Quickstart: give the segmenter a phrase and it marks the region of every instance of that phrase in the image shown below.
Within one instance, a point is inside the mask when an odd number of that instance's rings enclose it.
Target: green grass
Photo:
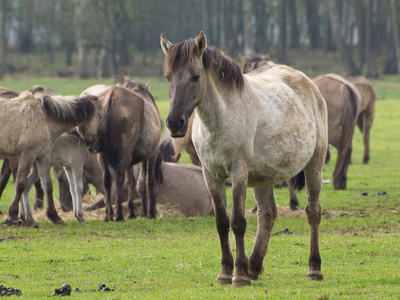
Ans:
[[[84,292],[71,297],[82,299],[234,299],[262,299],[266,298],[301,299],[368,299],[372,298],[389,299],[398,298],[400,294],[400,253],[399,249],[400,227],[400,181],[398,173],[400,157],[400,136],[399,132],[400,100],[400,78],[396,76],[372,81],[379,95],[371,135],[371,162],[367,165],[361,165],[363,147],[361,135],[357,128],[353,141],[353,157],[348,172],[348,188],[344,191],[334,191],[331,184],[324,184],[320,199],[324,216],[320,228],[320,246],[324,281],[312,282],[307,280],[309,245],[309,229],[304,214],[288,215],[275,219],[274,232],[288,227],[294,234],[272,236],[264,264],[265,272],[261,279],[252,283],[251,287],[237,289],[216,285],[216,277],[220,270],[220,247],[213,217],[189,218],[170,218],[151,220],[144,219],[128,220],[122,223],[105,223],[100,220],[82,224],[74,220],[66,220],[66,226],[57,226],[47,221],[39,221],[39,228],[13,227],[0,227],[0,238],[10,238],[5,242],[0,242],[0,284],[21,289],[24,298],[39,299],[50,297],[55,289],[66,283]],[[11,81],[0,81],[0,86],[21,91],[35,84],[40,84],[54,89],[61,94],[78,94],[88,86],[101,82],[93,80],[38,79],[17,82]],[[151,79],[151,89],[164,120],[168,112],[168,88],[165,80],[158,78],[141,78],[136,80],[144,83]],[[246,253],[250,254],[256,231],[256,219],[249,216],[246,237]],[[13,195],[13,187],[11,181],[0,202],[0,209],[5,213]],[[278,206],[288,206],[288,192],[286,188],[274,190]],[[323,179],[331,179],[337,153],[332,148],[332,161],[324,166]],[[95,291],[101,281],[116,290],[106,294]],[[249,188],[246,206],[249,210],[256,204]],[[303,190],[299,195],[301,210],[305,208],[306,194]],[[184,154],[180,162],[190,163],[188,156]],[[386,196],[376,196],[381,191],[387,191]],[[113,80],[104,80],[100,83],[113,84]],[[364,191],[368,192],[368,196],[359,196]],[[227,188],[228,195],[231,200],[231,189]],[[54,194],[59,194],[54,184]],[[228,199],[228,209],[232,205]]]

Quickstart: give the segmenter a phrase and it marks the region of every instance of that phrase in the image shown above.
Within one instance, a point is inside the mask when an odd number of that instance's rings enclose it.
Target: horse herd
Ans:
[[[319,196],[322,184],[322,167],[330,158],[328,143],[337,148],[338,156],[333,176],[333,189],[346,189],[348,167],[351,162],[352,138],[355,126],[359,125],[364,141],[363,164],[369,162],[369,137],[376,97],[371,85],[364,77],[344,78],[334,74],[321,75],[311,80],[301,72],[269,61],[269,55],[245,58],[242,68],[219,50],[208,47],[205,34],[201,32],[196,38],[173,44],[161,34],[160,43],[165,56],[164,69],[169,85],[170,110],[166,122],[168,129],[162,138],[163,125],[155,102],[148,87],[125,78],[115,86],[97,85],[87,88],[79,97],[58,95],[52,90],[37,86],[21,93],[4,89],[0,89],[0,157],[3,161],[0,183],[0,193],[13,173],[15,184],[15,195],[9,207],[6,223],[13,224],[23,221],[29,224],[35,223],[29,204],[29,189],[35,184],[37,194],[33,208],[43,207],[43,193],[47,201],[46,210],[48,219],[57,224],[63,223],[54,207],[50,171],[51,165],[60,187],[60,203],[63,210],[73,209],[75,217],[80,221],[86,222],[82,207],[82,198],[90,182],[104,197],[90,209],[105,207],[106,214],[105,221],[124,221],[122,205],[125,200],[128,204],[128,218],[136,218],[133,201],[138,196],[141,200],[141,216],[151,218],[157,217],[156,203],[168,203],[184,211],[187,216],[214,215],[222,249],[221,272],[217,278],[217,283],[235,286],[250,285],[250,279],[259,279],[277,209],[273,195],[273,185],[288,181],[291,209],[297,209],[298,205],[295,188],[307,187],[307,202],[306,209],[311,235],[308,280],[323,280],[318,242],[318,229],[321,218]],[[245,202],[247,187],[252,187],[257,206],[258,229],[252,253],[249,258],[245,255],[244,238],[246,229]],[[230,219],[226,210],[226,198],[225,185],[228,181],[232,187],[232,211]],[[183,150],[188,152],[194,165],[186,166],[177,163]],[[236,261],[231,251],[229,231],[232,227],[236,242]]]

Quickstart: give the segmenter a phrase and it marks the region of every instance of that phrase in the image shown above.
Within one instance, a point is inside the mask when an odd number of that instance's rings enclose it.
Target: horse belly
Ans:
[[[316,144],[316,137],[315,126],[311,123],[309,123],[310,128],[306,130],[293,134],[282,135],[273,137],[271,141],[263,143],[261,138],[256,139],[254,151],[254,157],[248,167],[248,185],[254,187],[259,186],[272,185],[288,179],[298,174],[304,168],[311,158],[314,152]]]

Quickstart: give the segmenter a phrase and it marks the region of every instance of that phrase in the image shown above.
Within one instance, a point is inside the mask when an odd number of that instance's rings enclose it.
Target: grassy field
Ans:
[[[360,132],[356,130],[353,142],[353,162],[348,171],[348,188],[344,191],[334,191],[331,184],[324,184],[320,199],[323,212],[320,243],[324,281],[312,283],[305,278],[308,268],[309,232],[304,210],[306,194],[302,191],[299,195],[301,209],[293,214],[288,209],[288,190],[284,188],[275,191],[279,214],[274,226],[274,232],[287,228],[294,234],[272,236],[264,265],[265,272],[261,279],[252,283],[251,287],[237,289],[216,285],[216,277],[220,270],[220,247],[213,217],[145,219],[129,220],[122,223],[105,223],[100,220],[93,220],[86,224],[80,224],[76,219],[66,220],[66,226],[56,226],[46,220],[39,221],[39,228],[13,227],[0,227],[0,239],[8,239],[0,243],[0,285],[21,289],[24,298],[39,299],[50,297],[55,289],[66,283],[70,284],[73,290],[79,289],[82,293],[73,293],[72,297],[82,299],[205,299],[262,299],[266,298],[307,299],[368,299],[372,298],[391,299],[400,297],[400,242],[400,178],[398,174],[400,157],[400,77],[386,77],[373,81],[378,97],[371,137],[371,162],[367,165],[361,165],[363,147]],[[19,81],[0,81],[0,86],[16,90],[23,90],[33,85],[39,84],[52,88],[61,94],[78,94],[87,87],[100,82],[91,80],[40,79]],[[163,78],[139,78],[144,83],[151,79],[151,89],[164,120],[168,112],[168,86]],[[246,252],[250,254],[256,230],[256,218],[249,213],[246,240]],[[0,202],[0,210],[6,213],[13,194],[13,187],[11,181]],[[324,167],[323,179],[331,179],[336,156],[332,150],[332,161]],[[107,293],[96,291],[100,282],[116,289]],[[255,203],[250,189],[246,206],[249,212]],[[188,157],[184,154],[181,163],[189,163]],[[376,195],[384,190],[388,194],[381,196]],[[360,192],[367,192],[369,196],[360,196]],[[54,184],[54,194],[58,195],[57,188]],[[112,84],[112,79],[101,82]],[[0,221],[5,220],[6,216],[0,216]],[[227,188],[229,197],[232,191]]]

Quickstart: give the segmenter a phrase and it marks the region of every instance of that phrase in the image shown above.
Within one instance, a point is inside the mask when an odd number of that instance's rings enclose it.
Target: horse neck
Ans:
[[[201,102],[196,108],[196,111],[205,127],[210,131],[215,128],[219,128],[225,117],[229,117],[227,109],[229,108],[230,102],[232,102],[232,99],[237,98],[234,94],[238,92],[235,88],[229,86],[229,85],[222,83],[220,79],[211,72],[210,73],[207,80],[206,92],[204,98]]]

